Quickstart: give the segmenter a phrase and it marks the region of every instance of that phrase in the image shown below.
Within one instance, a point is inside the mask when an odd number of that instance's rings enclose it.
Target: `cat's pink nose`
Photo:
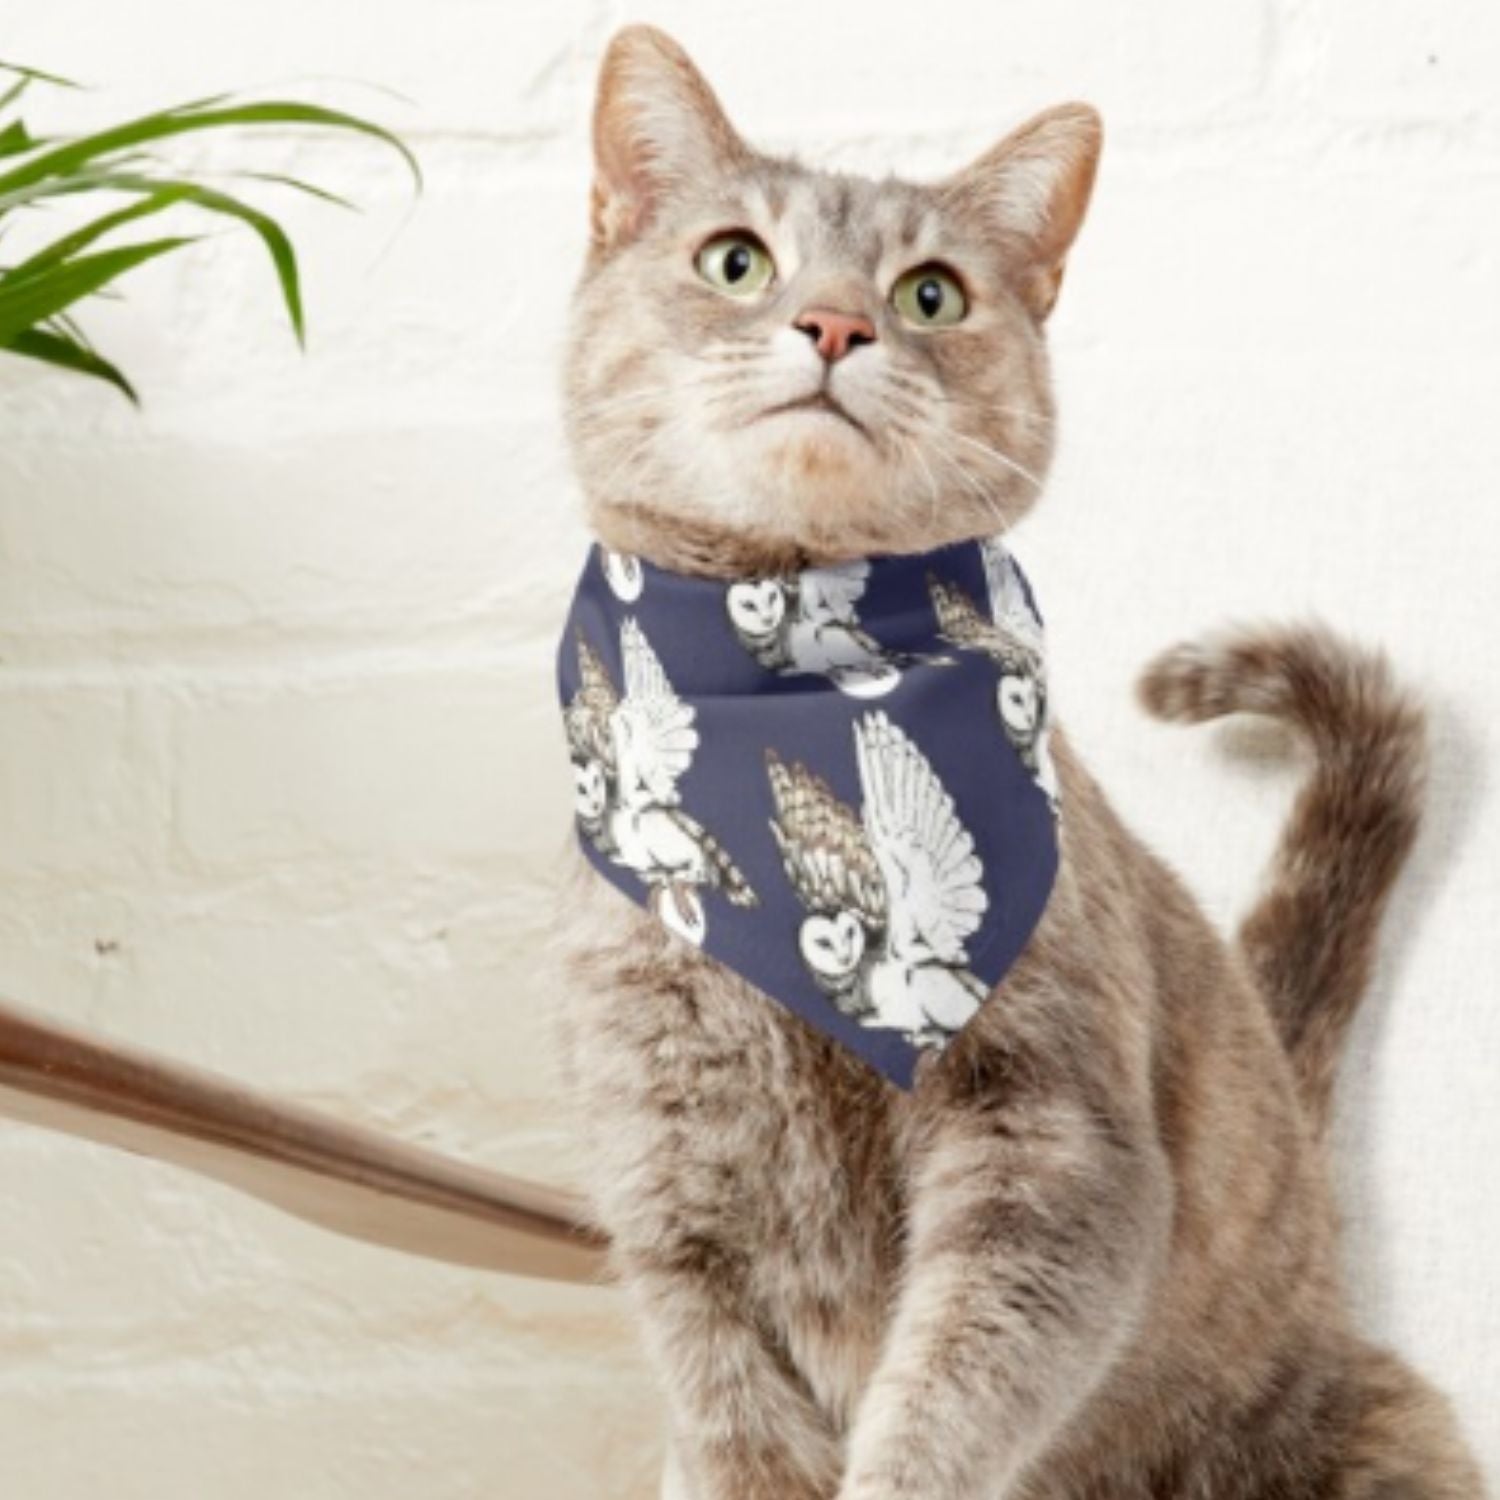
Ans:
[[[803,311],[794,321],[794,326],[812,339],[821,357],[831,364],[837,362],[859,345],[873,343],[876,337],[875,325],[868,317],[826,308],[812,307]]]

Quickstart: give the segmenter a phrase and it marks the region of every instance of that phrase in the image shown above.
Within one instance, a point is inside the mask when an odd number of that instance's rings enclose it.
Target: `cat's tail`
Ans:
[[[1205,642],[1171,649],[1149,666],[1138,685],[1142,702],[1157,718],[1200,723],[1239,711],[1263,715],[1289,723],[1310,745],[1315,761],[1281,836],[1265,890],[1241,927],[1239,940],[1273,1012],[1298,1078],[1304,1101],[1319,1131],[1327,1122],[1335,1068],[1345,1035],[1370,978],[1379,924],[1394,882],[1413,844],[1420,818],[1426,765],[1425,716],[1395,681],[1385,658],[1317,626],[1236,629]]]

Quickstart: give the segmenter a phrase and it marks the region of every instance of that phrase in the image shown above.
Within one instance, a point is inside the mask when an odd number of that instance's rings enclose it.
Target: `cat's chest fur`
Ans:
[[[910,1101],[861,1062],[789,1015],[733,974],[666,935],[654,919],[606,885],[576,851],[569,851],[560,939],[569,978],[563,1009],[564,1062],[585,1123],[585,1164],[593,1200],[619,1254],[631,1264],[659,1263],[664,1271],[707,1261],[761,1321],[760,1331],[784,1352],[821,1407],[841,1423],[847,1421],[876,1359],[901,1260],[904,1164],[916,1126]]]

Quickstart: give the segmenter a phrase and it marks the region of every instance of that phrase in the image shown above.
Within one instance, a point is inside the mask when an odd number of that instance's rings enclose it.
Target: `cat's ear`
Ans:
[[[626,241],[643,231],[660,204],[679,187],[709,178],[746,160],[750,153],[729,122],[710,87],[684,51],[671,38],[653,27],[635,24],[616,33],[602,63],[593,124],[595,167],[591,219],[594,242],[603,250]]]
[[[1055,303],[1069,250],[1081,226],[1091,195],[1103,139],[1101,116],[1089,105],[1073,103],[1055,107],[1033,118],[944,184],[945,191],[971,211],[985,215],[1001,237],[1007,256],[1016,264],[1021,295],[1036,318],[1045,319]]]

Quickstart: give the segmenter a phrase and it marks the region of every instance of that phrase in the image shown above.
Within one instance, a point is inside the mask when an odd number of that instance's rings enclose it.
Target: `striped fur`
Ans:
[[[1059,875],[1047,911],[1020,961],[943,1055],[924,1058],[909,1096],[655,923],[573,855],[558,930],[569,977],[559,1015],[593,1203],[667,1396],[681,1492],[692,1500],[1474,1500],[1482,1488],[1442,1399],[1398,1361],[1361,1341],[1345,1307],[1321,1131],[1337,1044],[1367,979],[1380,909],[1416,826],[1421,724],[1375,662],[1314,632],[1252,634],[1170,658],[1148,677],[1147,698],[1162,713],[1194,719],[1245,706],[1289,719],[1315,744],[1315,768],[1290,822],[1268,892],[1247,924],[1242,954],[1223,941],[1179,881],[1120,820],[1059,729],[1053,737],[1062,804]],[[1034,504],[1052,449],[1052,404],[1043,324],[1087,200],[1100,140],[1097,116],[1079,105],[1047,112],[961,173],[932,186],[814,171],[746,147],[683,52],[658,32],[631,27],[611,45],[599,97],[595,238],[577,295],[568,361],[569,434],[591,524],[606,543],[679,570],[726,578],[991,534]],[[807,378],[812,354],[791,321],[809,304],[861,313],[877,333],[831,376],[864,431],[822,416],[762,418]],[[935,256],[963,276],[973,315],[941,332],[913,332],[892,310],[892,277]],[[693,273],[694,246],[733,225],[756,233],[783,273],[753,298],[719,296]]]
[[[1140,680],[1143,705],[1160,718],[1195,723],[1234,713],[1259,714],[1288,724],[1306,740],[1313,754],[1313,766],[1281,836],[1265,890],[1240,930],[1239,939],[1268,1000],[1297,1076],[1305,1104],[1320,1130],[1326,1124],[1339,1052],[1373,968],[1379,927],[1389,896],[1418,832],[1427,760],[1423,713],[1396,684],[1384,658],[1316,626],[1238,630],[1198,645],[1181,646],[1156,659]]]

